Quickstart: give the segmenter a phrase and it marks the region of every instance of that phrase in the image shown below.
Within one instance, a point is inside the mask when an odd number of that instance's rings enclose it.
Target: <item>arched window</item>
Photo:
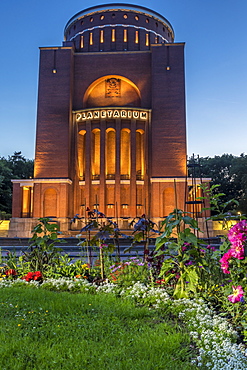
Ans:
[[[121,132],[121,137],[120,156],[120,171],[121,179],[130,179],[130,130],[128,129],[122,129]]]
[[[106,161],[106,179],[115,179],[115,175],[116,157],[116,133],[114,129],[113,128],[109,128],[106,132],[106,145],[105,149]]]
[[[85,179],[85,144],[86,132],[85,130],[81,130],[78,135],[78,167],[80,181]]]
[[[92,179],[94,180],[98,180],[100,176],[100,130],[98,129],[94,129],[92,132],[92,150],[91,154],[92,166]]]
[[[144,178],[144,131],[140,129],[136,131],[136,179],[139,180],[143,180]]]

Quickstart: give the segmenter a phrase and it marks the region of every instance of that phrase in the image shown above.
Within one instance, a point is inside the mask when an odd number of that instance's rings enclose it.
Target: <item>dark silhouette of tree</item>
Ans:
[[[12,184],[11,179],[27,179],[33,176],[33,169],[34,161],[26,158],[22,156],[21,152],[14,152],[13,156],[8,156],[8,158],[0,157],[0,210],[7,213],[11,213],[12,201]]]
[[[236,211],[247,214],[247,156],[243,153],[239,156],[234,156],[231,154],[224,154],[220,156],[210,157],[195,158],[191,157],[189,159],[189,163],[193,163],[193,160],[199,162],[200,166],[195,168],[189,168],[189,175],[192,176],[192,171],[194,171],[194,177],[211,178],[211,185],[221,185],[215,191],[226,194],[222,198],[222,202],[226,202],[232,199],[236,199],[239,203],[238,208],[236,205]]]

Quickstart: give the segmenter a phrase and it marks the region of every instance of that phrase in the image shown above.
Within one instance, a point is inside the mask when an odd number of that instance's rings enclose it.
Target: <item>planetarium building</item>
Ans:
[[[38,217],[55,217],[60,224],[60,231],[69,232],[71,218],[77,214],[84,216],[87,208],[96,208],[108,217],[118,218],[120,227],[126,226],[126,219],[144,214],[156,221],[168,215],[175,207],[184,208],[186,172],[186,131],[185,108],[184,43],[175,43],[173,27],[166,18],[152,10],[139,6],[117,3],[92,7],[75,14],[65,26],[63,46],[40,47],[40,58],[34,179],[13,180],[13,211],[11,223],[10,236],[27,236]]]

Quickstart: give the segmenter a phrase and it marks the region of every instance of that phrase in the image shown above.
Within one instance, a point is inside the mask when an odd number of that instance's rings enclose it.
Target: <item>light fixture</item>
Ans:
[[[113,208],[114,206],[114,204],[107,204],[108,209],[109,208]]]
[[[57,72],[58,71],[54,68],[52,71],[53,74],[56,74]]]

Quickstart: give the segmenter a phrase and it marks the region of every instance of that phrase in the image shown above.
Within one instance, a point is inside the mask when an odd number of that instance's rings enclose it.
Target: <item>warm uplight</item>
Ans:
[[[124,42],[127,42],[127,29],[124,29]]]
[[[135,31],[135,43],[138,44],[139,42],[139,31]]]
[[[84,46],[84,36],[81,36],[80,43],[80,47],[83,48]]]
[[[112,29],[111,37],[112,36],[111,38],[113,43],[114,41],[115,43],[115,29]]]
[[[90,36],[89,43],[91,45],[93,45],[93,34],[94,33],[90,32]]]
[[[100,30],[100,43],[103,43],[104,41],[104,30]]]
[[[148,46],[149,46],[149,35],[147,32],[146,36],[146,40],[145,45]]]

